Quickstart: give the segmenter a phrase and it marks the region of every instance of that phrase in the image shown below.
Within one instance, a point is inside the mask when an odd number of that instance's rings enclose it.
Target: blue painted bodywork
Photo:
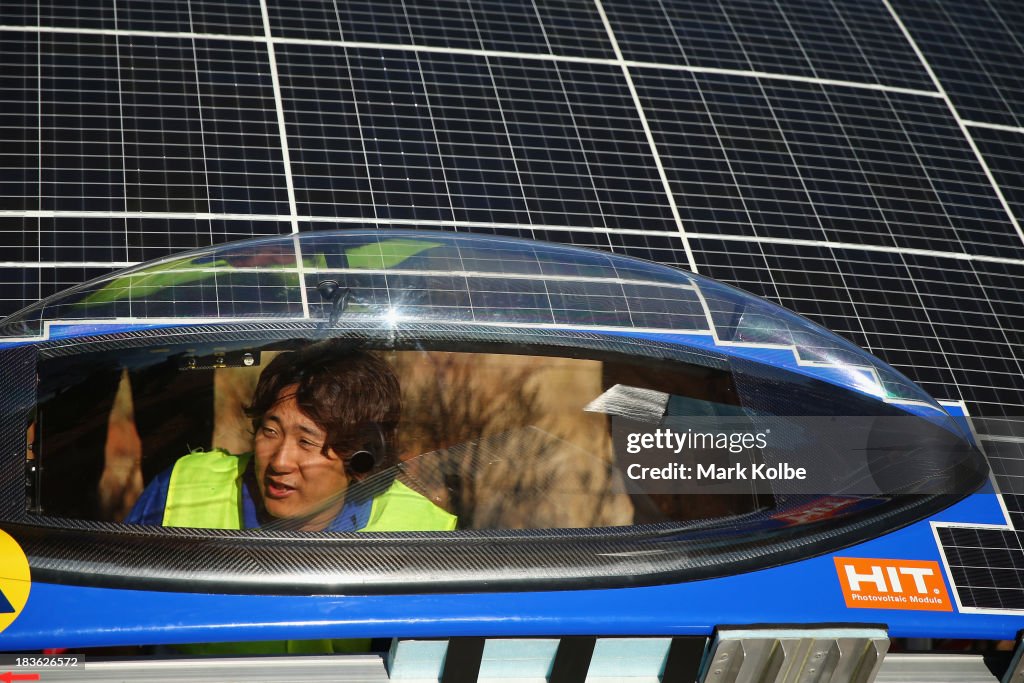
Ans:
[[[1010,639],[1024,627],[1024,614],[944,612],[846,608],[833,557],[881,558],[942,561],[932,528],[934,522],[1005,526],[1007,521],[990,486],[926,520],[835,553],[759,571],[710,580],[636,588],[543,592],[364,596],[253,596],[158,592],[83,587],[35,583],[22,615],[0,635],[0,650],[195,642],[370,637],[531,636],[584,634],[613,635],[709,635],[717,625],[769,623],[866,623],[887,625],[891,637]],[[792,353],[784,350],[723,347],[700,335],[646,337],[709,349],[826,379],[823,369],[797,365]],[[161,325],[57,326],[50,327],[51,339],[150,329]]]
[[[997,524],[1005,522],[992,492],[975,494],[932,518],[840,552],[774,568],[723,578],[678,584],[626,589],[483,594],[301,597],[183,594],[35,584],[22,616],[0,636],[0,645],[7,650],[47,647],[86,647],[122,644],[200,642],[220,640],[267,640],[342,637],[448,637],[465,635],[522,636],[590,634],[615,635],[709,635],[716,625],[767,623],[816,623],[833,622],[886,624],[892,637],[1011,639],[1024,625],[1024,615],[846,608],[832,557],[853,557],[940,560],[930,522]]]

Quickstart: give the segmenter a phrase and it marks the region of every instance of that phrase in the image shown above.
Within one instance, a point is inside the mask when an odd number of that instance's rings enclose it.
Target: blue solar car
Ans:
[[[349,230],[236,242],[138,266],[70,289],[0,323],[4,494],[0,501],[0,645],[17,671],[128,677],[200,675],[219,680],[489,680],[870,681],[910,669],[906,656],[887,652],[918,638],[1012,641],[1024,623],[982,580],[1024,566],[1024,557],[963,407],[936,402],[902,374],[836,335],[771,303],[696,274],[609,253],[499,237],[409,230]],[[996,681],[977,658],[961,657],[941,670]],[[354,364],[379,374],[326,380]],[[357,413],[372,399],[388,405],[377,413]],[[908,680],[941,680],[922,668]]]

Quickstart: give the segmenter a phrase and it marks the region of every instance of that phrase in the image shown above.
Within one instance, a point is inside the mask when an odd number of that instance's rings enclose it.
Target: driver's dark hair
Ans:
[[[401,394],[399,380],[388,363],[371,352],[354,348],[351,341],[328,340],[308,345],[298,350],[280,353],[261,373],[251,404],[245,408],[245,413],[252,421],[254,430],[259,430],[264,415],[282,398],[294,396],[301,411],[326,433],[324,452],[330,447],[344,458],[348,472],[361,478],[368,472],[352,473],[349,458],[354,452],[367,450],[375,457],[372,472],[387,469],[396,463],[396,444],[398,424],[401,416]],[[293,389],[281,397],[281,391],[294,385]]]

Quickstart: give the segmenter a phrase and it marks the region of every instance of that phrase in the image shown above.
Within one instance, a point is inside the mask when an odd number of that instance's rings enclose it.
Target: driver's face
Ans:
[[[332,449],[323,450],[326,433],[300,410],[294,397],[295,386],[285,387],[279,394],[277,402],[265,413],[254,438],[254,454],[257,482],[265,509],[272,517],[296,521],[298,529],[308,531],[322,531],[341,510],[348,481],[342,457]]]

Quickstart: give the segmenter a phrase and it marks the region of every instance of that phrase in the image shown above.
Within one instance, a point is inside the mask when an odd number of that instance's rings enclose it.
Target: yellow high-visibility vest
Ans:
[[[235,455],[220,449],[190,453],[177,461],[171,474],[162,522],[163,526],[222,529],[240,529],[242,525],[242,497],[243,475],[252,457],[251,453]],[[398,480],[394,480],[388,489],[373,498],[368,523],[359,532],[411,531],[445,531],[455,529],[457,518],[442,509]]]
[[[219,449],[189,453],[177,461],[171,474],[162,524],[166,526],[195,528],[238,529],[242,528],[242,496],[243,476],[252,458],[252,453],[235,455]],[[368,522],[358,532],[413,531],[446,531],[455,529],[458,519],[396,479],[388,489],[373,498]],[[273,641],[189,644],[176,646],[180,651],[191,654],[303,654],[370,651],[369,639],[322,639],[317,640]]]

